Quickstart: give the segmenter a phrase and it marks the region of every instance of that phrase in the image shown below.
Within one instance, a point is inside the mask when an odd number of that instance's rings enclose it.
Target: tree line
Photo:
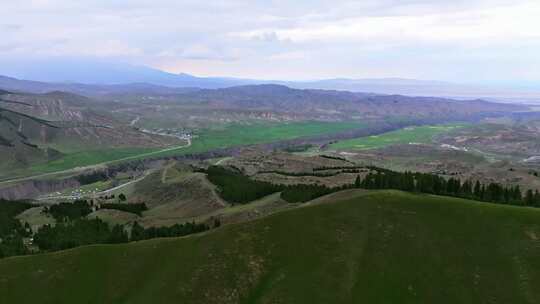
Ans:
[[[14,217],[33,206],[27,202],[17,201],[7,201],[0,198],[0,258],[9,256],[26,254],[28,251],[23,242],[23,238],[31,235],[31,230],[28,224],[23,225],[19,220]]]
[[[155,238],[174,237],[178,237],[201,232],[205,231],[211,229],[207,224],[201,223],[190,222],[182,224],[177,224],[167,227],[168,226],[143,228],[139,223],[135,221],[131,229],[131,234],[130,241],[137,241]]]
[[[0,201],[0,258],[15,255],[22,255],[31,253],[23,242],[23,238],[33,237],[33,244],[37,246],[40,251],[57,251],[92,244],[115,244],[161,237],[176,237],[205,231],[211,228],[206,224],[194,222],[174,225],[169,227],[156,227],[144,228],[135,221],[131,227],[131,233],[128,233],[130,227],[126,225],[115,225],[111,226],[99,218],[88,219],[87,215],[92,212],[92,201],[78,200],[71,203],[61,203],[44,208],[44,212],[50,214],[55,220],[55,225],[45,225],[41,227],[33,234],[28,224],[23,225],[14,217],[33,205],[21,202]],[[119,204],[102,204],[100,208],[115,209],[139,214],[148,208],[144,203],[136,204]],[[214,226],[219,226],[219,221],[215,221]]]
[[[269,182],[254,180],[244,174],[239,170],[235,168],[229,169],[223,167],[211,166],[205,172],[209,180],[214,184],[219,187],[219,193],[222,198],[232,204],[245,204],[277,192],[282,192],[281,197],[288,202],[305,202],[311,198],[315,198],[332,192],[337,190],[318,185],[301,184],[293,185],[274,184]],[[293,173],[285,175],[294,176],[317,176],[326,177],[334,175],[311,173],[302,173],[296,174]],[[279,171],[273,172],[278,173]]]
[[[100,208],[103,209],[113,209],[136,214],[140,216],[142,215],[142,212],[148,210],[148,209],[145,203],[102,203],[104,204],[100,204]]]
[[[291,172],[275,170],[269,170],[267,171],[262,171],[258,172],[259,174],[266,173],[272,173],[281,175],[286,176],[301,177],[305,176],[324,177],[329,177],[334,176],[339,174],[341,172]]]
[[[119,243],[127,242],[128,238],[127,233],[121,225],[115,225],[111,230],[108,224],[98,218],[92,219],[85,219],[81,218],[74,220],[57,222],[54,226],[48,224],[41,227],[34,235],[34,243],[38,246],[41,251],[54,251],[67,249],[90,244]]]
[[[513,186],[504,186],[498,183],[483,184],[478,181],[467,180],[463,181],[454,177],[447,179],[434,174],[414,172],[397,172],[385,169],[374,167],[369,167],[370,172],[362,179],[359,174],[353,184],[330,188],[323,185],[294,185],[285,187],[282,193],[282,198],[289,202],[304,202],[334,192],[352,188],[373,189],[392,189],[410,192],[423,193],[462,198],[486,202],[524,206],[540,207],[540,193],[529,189],[523,194],[519,185]]]
[[[517,205],[540,206],[540,197],[537,191],[528,190],[524,198],[519,185],[513,186],[504,186],[498,183],[483,184],[478,181],[467,180],[463,181],[454,177],[447,179],[437,175],[428,173],[398,172],[374,167],[370,167],[371,171],[363,179],[357,178],[354,186],[359,188],[372,189],[393,189],[411,192],[415,192],[449,196],[488,202]]]
[[[40,228],[34,236],[34,243],[38,246],[41,251],[55,251],[68,249],[91,244],[116,244],[144,240],[161,237],[174,237],[183,236],[208,230],[210,229],[209,225],[193,223],[178,224],[168,227],[156,227],[144,228],[136,222],[132,225],[130,234],[128,234],[125,226],[117,224],[111,227],[105,222],[98,218],[90,219],[81,218],[71,221],[60,222],[53,226],[49,225],[45,225]]]
[[[143,211],[149,210],[148,209],[145,203],[103,203],[98,205],[94,205],[94,201],[83,200],[76,200],[71,203],[65,202],[45,207],[42,212],[49,214],[57,221],[77,219],[88,215],[93,212],[92,205],[96,209],[113,209],[136,214],[141,216]],[[123,201],[125,201],[125,196],[120,193],[120,200],[122,201],[121,197],[124,197]]]
[[[317,185],[300,184],[294,185],[284,186],[281,194],[281,198],[290,203],[305,202],[309,201],[314,199],[331,193],[337,191],[344,189],[342,188],[330,188],[323,185]]]
[[[456,177],[452,177],[448,179],[435,174],[415,172],[398,172],[373,166],[361,167],[357,166],[352,169],[348,167],[338,168],[347,173],[353,173],[368,172],[363,179],[359,174],[354,183],[332,188],[322,185],[312,184],[308,185],[304,184],[285,185],[253,180],[236,169],[234,171],[221,167],[209,167],[206,172],[210,181],[219,187],[222,198],[232,203],[247,203],[273,193],[280,192],[283,199],[289,202],[305,202],[324,195],[341,190],[354,188],[373,189],[392,189],[412,192],[442,195],[495,203],[527,206],[540,207],[540,195],[539,191],[527,190],[524,194],[519,186],[504,186],[498,183],[483,184],[479,181],[467,180],[463,181]],[[305,176],[305,174],[298,174],[297,176]],[[326,169],[337,169],[330,167]]]
[[[76,200],[71,203],[65,202],[57,204],[52,205],[44,208],[42,212],[45,213],[50,214],[56,221],[71,220],[83,217],[91,213],[92,209],[88,201],[84,200]]]
[[[254,180],[243,174],[239,170],[233,169],[227,169],[223,167],[216,166],[212,166],[203,172],[205,172],[210,182],[219,187],[220,191],[220,196],[225,200],[231,203],[244,204],[273,193],[280,192],[282,188],[282,186],[266,182]]]

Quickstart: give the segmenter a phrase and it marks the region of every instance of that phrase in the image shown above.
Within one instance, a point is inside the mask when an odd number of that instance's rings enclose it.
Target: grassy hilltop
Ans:
[[[395,191],[372,191],[352,190],[333,194],[294,210],[279,213],[253,222],[227,226],[199,235],[175,239],[160,239],[120,245],[95,245],[56,253],[12,258],[0,260],[0,303],[453,303],[537,303],[540,299],[540,240],[540,210],[481,203],[452,198],[411,194]]]

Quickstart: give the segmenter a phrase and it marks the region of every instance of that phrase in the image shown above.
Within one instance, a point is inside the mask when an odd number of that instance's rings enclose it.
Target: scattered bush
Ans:
[[[103,209],[113,209],[136,214],[140,216],[142,215],[142,212],[148,210],[148,209],[145,203],[128,204],[126,203],[106,203],[99,206]]]

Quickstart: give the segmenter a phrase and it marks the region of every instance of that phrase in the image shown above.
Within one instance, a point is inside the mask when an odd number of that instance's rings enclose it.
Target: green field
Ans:
[[[177,155],[191,153],[198,153],[216,149],[237,146],[273,142],[301,137],[335,133],[347,130],[362,128],[365,124],[350,122],[297,122],[295,123],[262,123],[247,125],[231,124],[219,129],[207,129],[200,131],[194,139],[191,146],[187,148],[170,149],[142,148],[120,148],[100,150],[92,150],[68,154],[60,159],[36,165],[16,175],[27,175],[60,171],[128,158],[147,157],[155,157]]]
[[[0,260],[0,303],[328,303],[538,303],[540,297],[540,210],[481,203],[451,198],[410,194],[394,191],[368,191],[357,190],[333,194],[333,199],[318,199],[339,202],[308,205],[251,222],[227,226],[199,235],[174,239],[160,239],[120,245],[96,245],[61,252]]]
[[[465,124],[452,124],[450,125],[438,125],[426,126],[410,127],[377,135],[340,141],[330,146],[330,149],[354,149],[359,150],[381,148],[389,145],[415,143],[430,143],[434,137],[440,134],[446,133],[456,129],[462,128],[468,126]]]
[[[259,123],[246,125],[236,124],[232,124],[219,128],[202,130],[196,134],[197,137],[193,139],[192,145],[188,148],[184,148],[157,154],[156,156],[166,156],[191,153],[199,153],[211,150],[247,145],[276,142],[276,141],[287,140],[303,137],[337,133],[348,130],[359,129],[365,127],[365,124],[356,122],[319,122],[312,121],[308,122],[282,123]]]
[[[191,153],[202,152],[215,149],[244,145],[266,143],[297,138],[301,137],[337,133],[343,131],[362,128],[365,124],[350,122],[297,122],[295,123],[269,124],[258,123],[258,124],[245,125],[233,124],[221,129],[212,129],[204,130],[194,139],[191,147],[182,151],[182,153]]]
[[[31,167],[31,171],[35,173],[42,173],[60,171],[72,168],[87,166],[110,161],[124,158],[140,154],[150,153],[159,150],[154,148],[113,148],[115,149],[93,150],[71,153],[59,159]]]

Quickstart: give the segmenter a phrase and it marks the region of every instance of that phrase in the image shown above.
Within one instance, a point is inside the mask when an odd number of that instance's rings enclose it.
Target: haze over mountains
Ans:
[[[356,79],[339,78],[308,81],[266,80],[261,80],[225,77],[199,77],[184,73],[175,74],[144,66],[136,66],[116,63],[76,61],[53,61],[45,63],[40,62],[39,65],[9,66],[0,69],[0,84],[0,88],[37,93],[43,93],[57,90],[93,96],[103,94],[131,92],[177,93],[185,91],[177,88],[197,88],[212,89],[253,84],[279,84],[301,89],[315,89],[338,90],[384,94],[397,94],[415,96],[430,96],[460,98],[489,98],[517,102],[534,102],[540,99],[540,86],[534,83],[518,86],[507,85],[493,86],[461,84],[439,81],[407,79],[400,78]]]

